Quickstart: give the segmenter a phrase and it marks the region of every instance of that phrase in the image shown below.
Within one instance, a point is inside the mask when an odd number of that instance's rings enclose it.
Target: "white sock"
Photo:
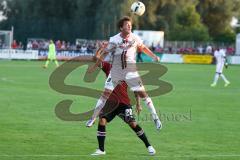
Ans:
[[[223,79],[225,83],[229,83],[229,82],[223,74],[220,75],[222,79]]]
[[[150,97],[146,97],[146,98],[142,100],[146,103],[145,104],[149,110],[151,114],[153,119],[159,119],[154,106],[152,101]]]
[[[107,100],[107,98],[106,98],[102,96],[101,96],[97,102],[96,106],[95,107],[94,112],[92,116],[92,119],[95,119],[97,117],[104,106]]]
[[[216,84],[219,78],[219,74],[217,73],[216,73],[214,78],[214,82],[212,83]]]

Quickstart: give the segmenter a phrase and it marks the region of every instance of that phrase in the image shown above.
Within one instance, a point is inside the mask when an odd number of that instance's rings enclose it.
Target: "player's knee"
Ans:
[[[137,91],[136,93],[135,91],[135,96],[136,94],[141,98],[145,98],[149,96],[147,95],[146,91]]]
[[[111,90],[107,90],[107,89],[103,92],[102,97],[103,97],[107,99],[111,94],[113,92]]]
[[[99,123],[101,126],[105,126],[107,124],[107,120],[105,118],[101,118],[99,119]]]
[[[137,124],[136,122],[130,122],[129,125],[131,128],[136,128]]]

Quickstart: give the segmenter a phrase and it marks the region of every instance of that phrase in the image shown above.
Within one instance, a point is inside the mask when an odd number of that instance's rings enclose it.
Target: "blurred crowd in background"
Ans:
[[[234,55],[235,53],[235,45],[215,44],[207,43],[195,44],[184,42],[186,43],[180,42],[165,42],[165,46],[161,47],[159,44],[155,45],[149,46],[151,50],[157,53],[179,54],[213,54],[213,53],[216,48],[223,48],[226,50],[226,54],[229,55]],[[77,51],[81,53],[87,53],[91,54],[95,52],[97,45],[100,41],[98,40],[93,40],[77,39],[75,43],[68,42],[63,40],[58,40],[54,41],[56,48],[56,50],[61,51]],[[29,39],[26,45],[24,46],[22,42],[17,42],[19,41],[14,40],[11,46],[12,49],[36,50],[48,50],[49,40],[43,39]],[[4,46],[0,45],[0,48],[4,48]],[[196,46],[194,47],[191,46]]]

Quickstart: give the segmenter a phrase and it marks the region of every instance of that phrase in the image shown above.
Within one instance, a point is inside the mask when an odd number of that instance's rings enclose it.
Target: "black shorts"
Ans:
[[[116,115],[122,119],[122,120],[128,124],[131,122],[135,122],[135,119],[133,113],[132,106],[130,105],[122,104],[120,103],[119,105],[114,108],[111,112],[104,112],[104,109],[99,116],[101,118],[105,118],[107,121],[108,122],[112,121],[115,117]],[[110,106],[105,106],[108,107],[112,107]]]

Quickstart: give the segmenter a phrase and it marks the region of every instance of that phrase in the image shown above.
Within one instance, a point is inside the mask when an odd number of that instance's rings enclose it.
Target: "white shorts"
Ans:
[[[116,86],[123,81],[125,81],[132,91],[145,91],[145,89],[144,87],[140,76],[136,70],[135,71],[133,70],[129,71],[127,68],[123,69],[116,69],[112,68],[111,72],[110,72],[112,80],[112,81],[114,87]]]
[[[216,73],[222,73],[223,71],[224,63],[217,63],[216,66]]]

